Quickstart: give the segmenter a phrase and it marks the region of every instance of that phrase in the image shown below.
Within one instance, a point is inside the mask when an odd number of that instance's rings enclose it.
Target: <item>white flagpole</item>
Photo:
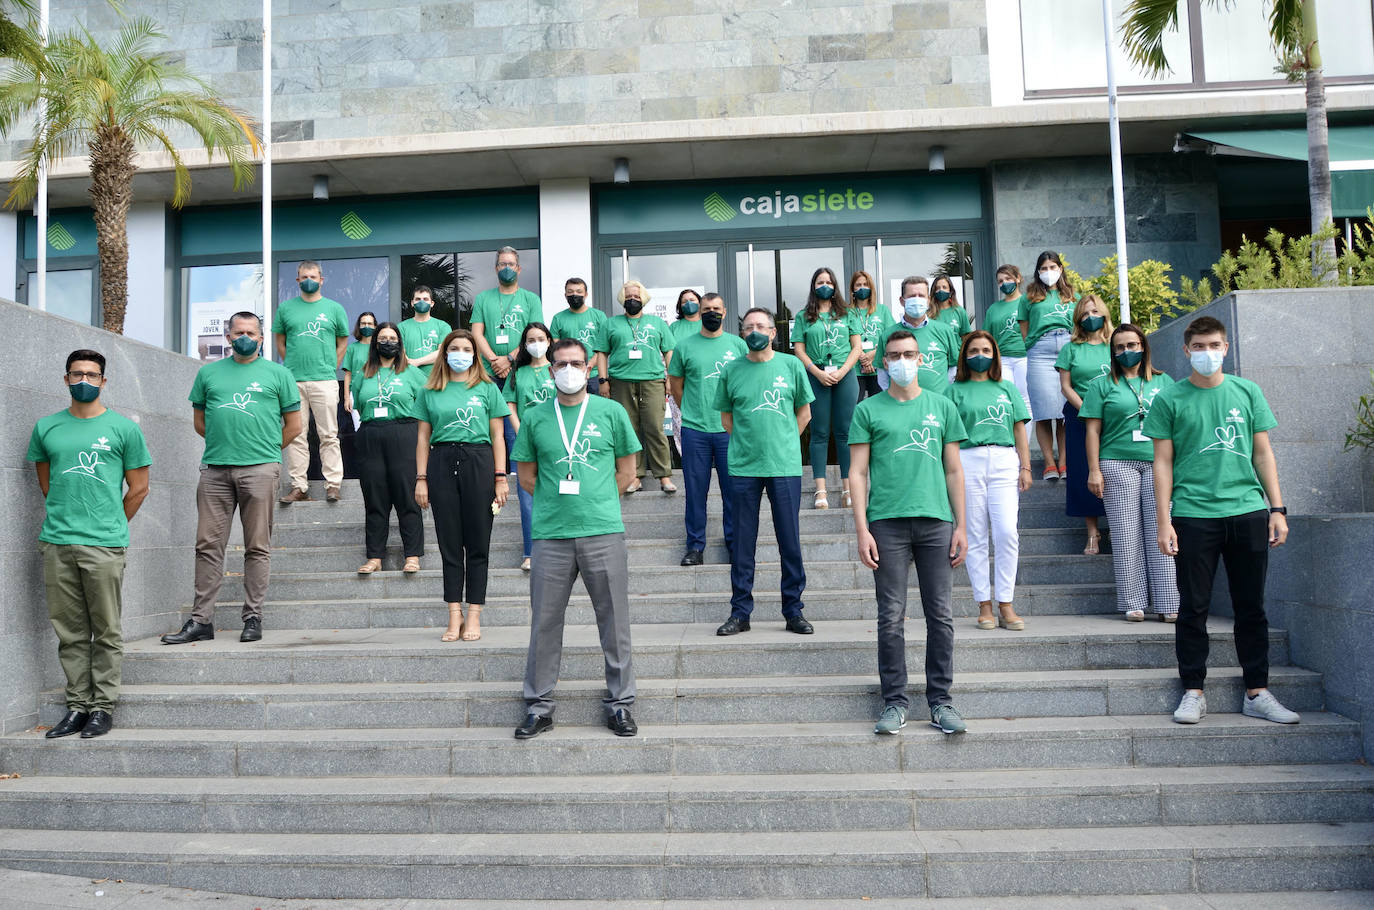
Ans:
[[[40,311],[46,311],[47,232],[49,219],[48,202],[48,175],[45,163],[40,162],[39,170],[35,212],[36,218],[36,243],[37,257],[35,295],[32,305]],[[40,5],[39,22],[40,41],[46,50],[49,22],[49,0],[42,0]],[[46,120],[46,105],[41,93],[38,104],[38,121],[41,130]]]
[[[1102,0],[1102,5],[1109,111],[1109,124],[1112,168],[1118,279],[1120,302],[1120,322],[1125,323],[1130,322],[1130,313],[1123,178],[1123,171],[1114,62],[1114,18],[1111,8],[1111,0]]]
[[[264,349],[270,352],[274,349],[270,341],[276,278],[273,272],[272,235],[272,70],[271,62],[272,46],[272,0],[263,0],[262,79],[262,112],[261,125],[263,154],[261,183],[263,288]]]

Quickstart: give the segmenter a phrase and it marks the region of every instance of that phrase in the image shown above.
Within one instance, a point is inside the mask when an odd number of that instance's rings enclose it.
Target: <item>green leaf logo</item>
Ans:
[[[737,212],[718,192],[713,192],[704,199],[703,207],[706,215],[716,222],[726,222],[736,218]]]
[[[47,232],[47,243],[53,248],[60,251],[68,251],[76,245],[76,240],[66,228],[58,222],[54,221],[49,226]]]
[[[372,233],[372,229],[354,212],[350,210],[341,218],[340,225],[342,232],[349,238],[356,241],[364,239]]]

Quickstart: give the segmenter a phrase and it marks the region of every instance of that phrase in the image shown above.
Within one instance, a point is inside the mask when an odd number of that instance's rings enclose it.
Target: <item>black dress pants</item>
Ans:
[[[449,603],[485,604],[488,579],[488,556],[493,520],[491,507],[495,498],[495,476],[494,455],[490,444],[440,443],[432,447],[427,471],[430,500],[443,567],[444,600]],[[466,580],[466,602],[463,595]]]
[[[417,469],[415,460],[418,424],[414,419],[365,421],[356,437],[360,459],[359,480],[365,507],[365,542],[367,559],[384,559],[389,533],[390,512],[396,511],[405,557],[418,557],[424,554],[424,535],[422,513],[414,498]]]

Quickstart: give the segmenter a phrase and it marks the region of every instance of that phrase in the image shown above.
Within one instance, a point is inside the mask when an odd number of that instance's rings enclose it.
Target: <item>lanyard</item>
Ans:
[[[506,324],[513,308],[519,300],[520,293],[518,288],[517,291],[510,296],[511,300],[507,303],[503,309],[501,322],[497,328],[500,329],[506,329]],[[506,296],[501,294],[498,290],[498,296]]]
[[[573,480],[572,469],[574,458],[575,445],[580,433],[588,404],[589,398],[584,396],[572,434],[570,439],[568,435],[562,413],[562,406],[558,401],[553,402],[563,444],[567,454],[568,466],[567,480]]]
[[[1122,379],[1126,386],[1136,398],[1138,403],[1138,409],[1137,416],[1139,425],[1142,430],[1146,414],[1146,410],[1143,401],[1143,392],[1145,385],[1145,378],[1141,376],[1140,392],[1138,392],[1130,385],[1129,378],[1123,376]]]

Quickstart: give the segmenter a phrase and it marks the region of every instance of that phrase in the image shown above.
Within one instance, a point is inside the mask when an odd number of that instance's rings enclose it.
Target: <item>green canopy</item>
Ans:
[[[1334,217],[1364,217],[1368,208],[1374,204],[1374,126],[1331,126],[1328,131],[1329,154],[1332,173],[1332,207]],[[1187,132],[1187,136],[1215,145],[1219,153],[1307,161],[1307,137],[1305,128]]]

